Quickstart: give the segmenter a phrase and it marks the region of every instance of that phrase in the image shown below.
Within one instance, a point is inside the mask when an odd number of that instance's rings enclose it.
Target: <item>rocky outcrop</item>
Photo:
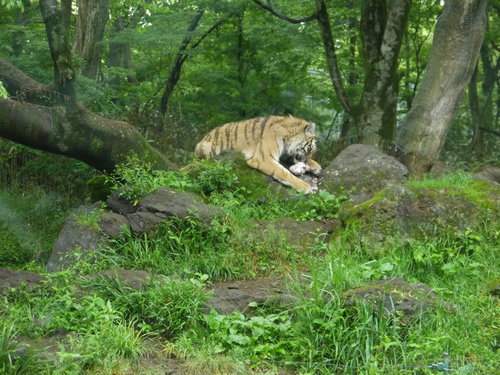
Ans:
[[[199,221],[207,225],[214,219],[221,216],[222,209],[204,204],[199,197],[194,194],[179,192],[169,188],[160,188],[145,196],[137,205],[115,194],[109,200],[109,205],[115,212],[104,211],[100,202],[90,206],[77,208],[67,219],[53,247],[51,256],[46,266],[47,272],[55,272],[65,269],[73,262],[79,258],[84,258],[91,261],[92,253],[102,246],[112,246],[112,239],[118,237],[125,230],[129,230],[133,233],[143,233],[154,234],[158,228],[163,222],[177,218],[183,220],[189,217],[193,220]]]
[[[29,291],[41,284],[45,277],[39,274],[31,272],[25,271],[16,271],[11,269],[5,268],[0,268],[0,296],[9,293],[13,289],[21,288],[24,290]]]
[[[389,186],[399,186],[406,182],[408,174],[407,168],[394,158],[378,150],[371,146],[359,144],[355,144],[348,147],[337,156],[324,170],[323,180],[321,184],[320,188],[328,191],[334,193],[341,191],[347,195],[350,199],[356,203],[361,203],[372,198],[375,193]]]
[[[371,304],[375,311],[379,311],[386,316],[394,316],[398,313],[402,314],[402,319],[405,324],[414,317],[420,316],[422,313],[432,309],[439,305],[450,308],[450,305],[437,299],[437,296],[428,285],[417,283],[407,283],[403,278],[395,277],[369,283],[363,286],[348,290],[344,293],[346,306],[351,307],[356,306],[358,300],[362,300]]]

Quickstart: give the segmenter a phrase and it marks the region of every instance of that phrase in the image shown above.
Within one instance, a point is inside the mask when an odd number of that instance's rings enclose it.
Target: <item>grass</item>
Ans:
[[[319,236],[317,242],[300,253],[289,245],[284,233],[275,230],[259,231],[252,229],[253,220],[274,220],[282,216],[303,220],[334,218],[344,198],[324,193],[313,196],[281,197],[265,191],[243,189],[225,166],[210,163],[218,179],[210,179],[203,185],[180,177],[176,184],[188,190],[196,188],[208,203],[216,203],[224,208],[225,216],[208,227],[193,218],[166,224],[153,236],[126,234],[111,246],[92,253],[92,263],[82,257],[68,270],[52,275],[41,287],[31,291],[21,289],[7,293],[0,308],[2,336],[0,340],[0,370],[7,374],[141,374],[141,359],[163,355],[182,359],[187,374],[276,374],[281,371],[304,374],[432,374],[429,365],[441,361],[443,352],[449,352],[453,370],[464,374],[472,366],[475,374],[496,374],[500,360],[500,304],[484,287],[500,275],[500,222],[486,219],[481,226],[458,233],[448,230],[400,245],[386,244],[384,251],[371,252],[369,245],[361,241],[355,228],[347,228],[334,242],[326,243]],[[253,315],[201,313],[208,295],[204,291],[207,283],[217,280],[233,280],[284,273],[288,275],[288,289],[298,297],[292,305],[255,306]],[[344,291],[386,277],[402,277],[409,283],[427,283],[447,304],[409,320],[398,314],[383,314],[370,304],[360,302],[350,307],[346,305]],[[157,276],[141,290],[132,289],[116,280],[83,277],[110,268],[138,269],[178,277],[174,279]],[[64,331],[55,359],[45,363],[37,353],[14,359],[14,343],[24,336],[40,341]],[[424,181],[428,189],[477,189],[467,176],[460,175]],[[48,251],[44,235],[41,240],[13,265],[32,269],[37,247],[42,254]],[[0,259],[9,259],[8,252],[26,245],[16,242],[5,223],[1,234],[12,244],[0,249]],[[37,218],[41,227],[60,215],[58,209]],[[147,190],[139,181],[129,192],[134,200]],[[159,182],[139,172],[139,180],[146,179],[150,190]],[[38,239],[37,231],[31,230],[34,239]]]

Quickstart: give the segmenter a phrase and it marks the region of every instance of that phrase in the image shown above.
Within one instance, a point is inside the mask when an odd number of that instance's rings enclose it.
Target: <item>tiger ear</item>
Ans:
[[[316,135],[315,131],[316,129],[316,125],[314,122],[310,122],[312,123],[307,124],[305,128],[305,132],[306,136],[311,137],[317,136]]]

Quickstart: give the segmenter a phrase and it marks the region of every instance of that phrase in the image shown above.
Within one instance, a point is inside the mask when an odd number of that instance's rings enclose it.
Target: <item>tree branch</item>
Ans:
[[[324,0],[316,0],[316,13],[317,19],[321,32],[327,64],[331,80],[335,91],[344,109],[349,115],[353,116],[353,106],[350,98],[347,94],[344,87],[336,54],[336,49],[330,25],[329,17],[325,2]]]
[[[4,59],[0,57],[0,79],[12,99],[26,101],[34,104],[45,105],[49,106],[54,102],[62,99],[58,93],[54,89],[52,84],[46,85],[42,85],[25,74]]]
[[[500,132],[495,130],[483,127],[479,127],[479,129],[480,129],[487,132],[495,135],[500,137]]]
[[[160,112],[164,115],[167,111],[169,100],[172,93],[176,85],[180,78],[182,66],[189,56],[185,51],[191,42],[191,37],[189,34],[183,41],[177,53],[168,78],[165,85],[165,89],[160,102]],[[228,16],[220,20],[206,31],[196,42],[192,44],[188,51],[190,51],[197,47],[211,32],[234,15],[234,13],[230,13]],[[189,32],[193,32],[196,28],[205,10],[200,9],[191,22],[187,30]]]
[[[231,18],[236,13],[230,13],[229,15],[224,18],[220,20],[206,31],[191,47],[190,50],[196,48],[208,35],[218,27]]]
[[[156,169],[175,169],[167,159],[151,146],[147,141],[135,128],[124,122],[108,120],[85,109],[78,104],[69,111],[63,106],[50,107],[54,103],[50,99],[50,95],[60,95],[29,77],[4,60],[0,58],[0,78],[4,83],[9,93],[21,101],[0,98],[0,137],[34,148],[78,159],[101,171],[113,171],[116,165],[125,161],[126,157],[134,154],[138,155],[141,159],[150,161]],[[49,95],[44,107],[35,95]],[[29,100],[33,103],[28,103],[23,100]]]
[[[257,0],[253,0],[255,3],[264,9],[268,11],[277,17],[284,20],[295,24],[302,23],[314,20],[317,18],[317,12],[307,17],[296,19],[288,17],[276,11],[273,7],[270,0],[267,0],[268,5],[263,4],[261,1]]]

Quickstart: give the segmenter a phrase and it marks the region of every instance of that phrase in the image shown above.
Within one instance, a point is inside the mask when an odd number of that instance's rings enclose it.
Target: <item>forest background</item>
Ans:
[[[264,115],[292,115],[314,121],[319,125],[320,161],[327,162],[349,143],[369,143],[387,152],[395,138],[397,127],[411,108],[428,60],[436,20],[442,11],[442,4],[434,1],[403,2],[400,10],[392,3],[340,1],[331,4],[323,1],[283,1],[276,4],[278,11],[258,1],[188,1],[150,2],[144,4],[82,1],[74,6],[72,17],[61,23],[69,29],[68,41],[72,53],[70,85],[76,85],[77,100],[91,111],[108,119],[126,121],[146,136],[149,143],[179,164],[185,163],[198,140],[209,130],[224,123]],[[477,67],[454,119],[441,158],[454,163],[469,164],[496,161],[498,126],[498,53],[496,24],[498,5],[492,0],[487,8],[488,24]],[[49,90],[40,96],[51,97],[49,86],[54,80],[54,43],[48,48],[47,35],[38,5],[25,2],[8,2],[2,13],[2,35],[1,54],[5,57],[3,69],[10,63]],[[326,8],[330,29],[328,34],[320,21],[321,4]],[[20,142],[51,151],[55,149],[28,139]],[[64,11],[72,2],[62,2],[61,14],[71,14]],[[390,31],[398,41],[392,45],[388,41]],[[11,139],[16,137],[2,130],[3,135]],[[56,79],[55,91],[63,92]]]
[[[317,159],[325,166],[350,143],[366,143],[388,152],[423,80],[442,3],[438,1],[277,0],[272,2],[242,0],[154,1],[54,1],[2,0],[0,18],[0,112],[0,160],[1,266],[42,272],[52,246],[71,208],[91,201],[87,181],[123,160],[123,154],[108,164],[98,164],[113,154],[88,155],[87,140],[93,140],[92,120],[124,130],[123,122],[131,125],[130,139],[143,140],[179,167],[191,162],[195,145],[207,131],[223,123],[260,116],[290,114],[318,123],[320,145]],[[430,358],[440,358],[443,348],[457,350],[456,362],[465,365],[470,357],[480,357],[488,373],[498,358],[497,303],[479,293],[481,286],[497,269],[494,251],[498,251],[498,222],[459,236],[452,232],[438,240],[415,244],[415,249],[389,249],[390,260],[376,260],[353,245],[351,253],[339,262],[333,250],[325,264],[336,266],[338,279],[329,280],[344,289],[377,278],[405,274],[413,282],[428,282],[463,307],[456,318],[446,313],[435,318],[424,333],[420,326],[399,335],[392,321],[386,319],[388,335],[380,335],[379,320],[373,327],[370,312],[358,316],[360,327],[345,319],[344,332],[371,332],[357,340],[332,330],[343,320],[340,296],[331,305],[305,305],[298,330],[283,329],[309,341],[310,347],[285,336],[282,341],[296,345],[262,342],[242,343],[246,350],[240,358],[275,356],[293,361],[296,368],[311,366],[333,356],[319,338],[311,339],[303,333],[331,332],[331,339],[346,336],[348,341],[332,348],[367,348],[364,353],[340,353],[342,366],[424,366]],[[72,349],[60,356],[66,367],[77,366],[69,357],[79,352],[84,370],[114,367],[95,354],[114,347],[97,334],[105,329],[125,329],[115,334],[119,343],[134,325],[134,338],[143,339],[142,332],[158,334],[154,325],[136,325],[135,315],[120,326],[116,316],[141,304],[134,301],[110,307],[105,293],[86,300],[84,310],[78,310],[81,301],[67,287],[74,274],[59,275],[64,286],[50,286],[48,295],[32,296],[19,295],[5,300],[5,315],[19,333],[44,337],[63,326],[81,334],[75,336]],[[499,27],[500,1],[491,0],[486,10],[487,25],[476,68],[454,116],[439,158],[454,169],[473,171],[486,164],[498,166],[500,96],[498,81],[500,65]],[[81,126],[77,141],[64,148],[50,139],[49,117],[57,129],[71,132],[70,121]],[[273,242],[262,259],[251,258],[250,264],[264,267],[261,274],[269,274],[277,245]],[[226,323],[229,331],[241,322],[243,336],[261,324],[235,315]],[[465,264],[441,269],[444,250],[455,255],[467,254]],[[213,254],[207,251],[206,239],[199,239],[203,258],[220,256],[219,233],[213,232]],[[186,348],[189,340],[179,339],[181,349],[170,348],[175,355],[197,356],[198,347]],[[59,316],[46,327],[20,319],[25,315],[40,317]],[[383,50],[388,29],[398,36],[390,49]],[[41,123],[31,134],[12,124]],[[221,347],[216,340],[204,348],[207,358]],[[424,267],[414,258],[424,250],[431,260]],[[462,189],[463,175],[459,175],[445,187]],[[264,321],[271,332],[276,326],[276,316],[269,314]],[[122,351],[132,359],[145,353],[131,347]],[[317,196],[317,206],[298,214],[303,216],[319,209],[325,196]],[[179,316],[179,324],[200,320],[198,304],[192,320]],[[304,348],[318,356],[301,365]],[[228,347],[239,348],[230,336],[219,338]],[[163,318],[163,306],[152,306],[151,314]],[[318,244],[311,256],[328,250]],[[489,251],[468,250],[481,244]],[[206,275],[192,274],[199,284]],[[94,265],[84,264],[84,271],[95,270]],[[36,148],[66,155],[72,158],[40,151]],[[129,241],[144,251],[136,238]],[[74,311],[88,311],[82,318]],[[286,351],[295,353],[293,358],[286,358]],[[295,325],[282,314],[278,318]],[[205,331],[190,330],[201,337]],[[385,52],[396,51],[390,60]],[[265,339],[277,336],[266,331]],[[17,90],[15,80],[24,84]],[[370,131],[370,123],[380,127]],[[87,323],[94,320],[103,327]],[[100,345],[87,344],[92,339]]]

